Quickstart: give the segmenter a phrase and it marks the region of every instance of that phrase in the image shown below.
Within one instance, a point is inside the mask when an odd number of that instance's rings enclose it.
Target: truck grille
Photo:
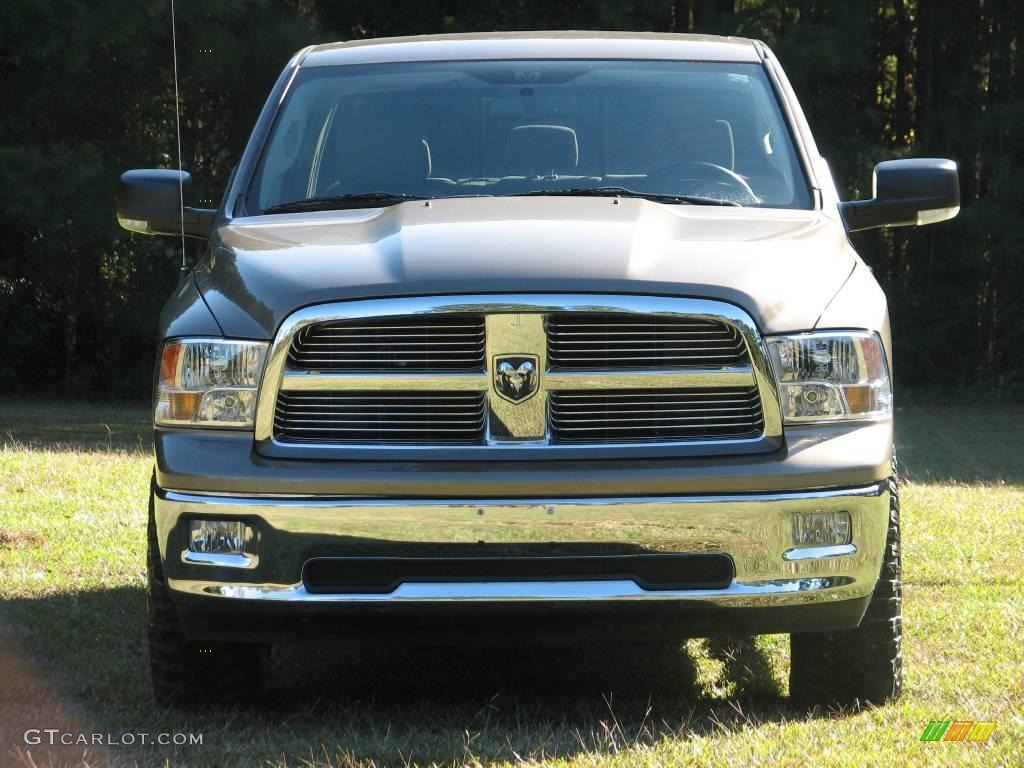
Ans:
[[[745,344],[736,328],[717,320],[694,317],[684,317],[594,313],[566,313],[549,316],[546,322],[549,365],[553,368],[588,370],[613,368],[715,367],[742,363],[747,359]]]
[[[483,370],[485,336],[483,316],[425,315],[384,318],[367,318],[319,323],[308,326],[294,337],[289,356],[289,364],[298,369],[347,371],[424,370],[444,371],[453,370]]]
[[[700,439],[752,437],[760,435],[764,424],[760,400],[756,390],[751,388],[734,389],[650,390],[621,390],[597,392],[554,392],[550,399],[552,438],[555,442],[568,443],[669,441]]]
[[[282,391],[279,395],[275,419],[275,431],[282,440],[299,441],[375,444],[479,444],[483,442],[486,408],[485,393],[421,392],[383,393],[377,392],[310,393]]]
[[[540,294],[424,297],[359,300],[300,309],[284,322],[271,350],[256,412],[256,440],[261,454],[282,457],[394,458],[396,449],[431,449],[415,454],[423,458],[454,460],[601,456],[601,446],[627,443],[629,456],[696,455],[761,452],[779,449],[782,431],[778,399],[759,335],[748,315],[733,305],[715,301],[636,296]]]

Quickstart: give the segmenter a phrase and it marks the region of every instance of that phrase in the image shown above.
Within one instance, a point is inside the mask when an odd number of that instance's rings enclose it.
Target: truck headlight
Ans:
[[[251,428],[253,424],[256,394],[268,346],[266,342],[203,339],[179,339],[166,342],[162,348],[156,396],[155,422],[162,425],[179,426],[194,425],[239,428]]]
[[[772,337],[767,338],[768,347],[778,384],[784,421],[791,423],[887,418],[892,415],[892,394],[884,350],[877,334],[865,332],[837,332],[831,331]]]

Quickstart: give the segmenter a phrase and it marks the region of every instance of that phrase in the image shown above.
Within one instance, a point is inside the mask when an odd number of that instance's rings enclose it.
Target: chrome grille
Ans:
[[[300,331],[293,340],[288,360],[290,367],[307,370],[348,371],[422,370],[447,371],[483,370],[485,335],[483,317],[478,315],[425,315],[381,318],[363,318],[312,324]]]
[[[371,444],[479,444],[483,442],[486,408],[485,393],[433,392],[295,392],[281,391],[278,397],[275,419],[275,432],[280,439],[295,442],[304,441]]]
[[[255,434],[257,449],[263,455],[285,458],[393,459],[402,448],[424,459],[465,461],[489,458],[582,458],[605,455],[600,447],[611,444],[629,445],[625,457],[771,452],[781,446],[782,424],[778,396],[758,331],[745,311],[724,302],[681,298],[572,294],[495,294],[357,300],[303,308],[284,321],[271,349],[258,398]]]
[[[672,441],[703,439],[748,438],[758,436],[765,426],[758,392],[752,388],[730,388],[726,389],[691,389],[576,391],[553,392],[549,398],[552,438],[557,443],[586,443]]]
[[[689,316],[658,316],[617,313],[562,313],[548,316],[546,323],[548,364],[553,368],[585,370],[614,368],[631,368],[717,367],[740,364],[747,360],[745,343],[736,328],[718,320]]]

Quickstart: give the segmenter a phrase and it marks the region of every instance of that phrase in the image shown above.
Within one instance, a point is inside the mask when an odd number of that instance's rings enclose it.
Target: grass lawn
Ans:
[[[547,766],[811,765],[1024,765],[1024,449],[1024,408],[904,408],[899,414],[899,449],[910,480],[904,489],[905,652],[908,677],[904,700],[893,706],[850,713],[822,711],[810,717],[789,708],[787,697],[788,640],[782,635],[743,641],[691,641],[679,646],[363,651],[283,651],[276,656],[271,703],[258,710],[191,713],[157,709],[150,700],[145,641],[144,546],[146,497],[152,461],[146,408],[0,402],[0,765],[366,766],[528,763]],[[65,734],[150,734],[202,734],[202,745],[109,744],[57,746],[26,744],[25,729],[58,729]],[[989,743],[921,743],[918,737],[931,719],[997,720]]]

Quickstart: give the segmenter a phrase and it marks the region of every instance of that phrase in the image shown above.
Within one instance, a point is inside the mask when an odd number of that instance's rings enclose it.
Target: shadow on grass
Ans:
[[[725,679],[731,684],[733,696],[737,698],[754,700],[776,698],[782,695],[778,683],[775,679],[769,659],[758,645],[756,637],[713,637],[706,640],[709,655],[723,664]]]
[[[25,446],[36,449],[87,451],[91,452],[128,451],[151,452],[153,443],[152,414],[149,405],[132,403],[117,404],[78,403],[71,401],[38,401],[0,400],[0,446]]]
[[[309,758],[312,751],[326,765],[358,763],[461,762],[473,756],[485,761],[613,753],[631,745],[655,743],[667,735],[683,740],[793,717],[773,675],[764,650],[752,640],[708,640],[707,655],[679,645],[601,645],[374,649],[276,647],[272,686],[266,701],[250,711],[225,710],[197,713],[157,708],[151,701],[145,639],[145,595],[141,586],[0,602],[0,710],[6,713],[0,732],[3,755],[20,754],[25,728],[53,728],[106,733],[180,731],[205,733],[203,747],[94,748],[90,754],[104,764],[147,760],[156,754],[177,764],[254,764],[288,755]],[[713,698],[706,692],[707,658],[720,660],[724,675],[713,687],[735,692],[729,699]],[[57,758],[82,760],[65,752]]]
[[[911,481],[945,483],[988,483],[1024,485],[1024,452],[1020,450],[1021,436],[1024,432],[1024,405],[961,405],[957,406],[906,406],[898,409],[895,420],[897,449],[902,471]]]

